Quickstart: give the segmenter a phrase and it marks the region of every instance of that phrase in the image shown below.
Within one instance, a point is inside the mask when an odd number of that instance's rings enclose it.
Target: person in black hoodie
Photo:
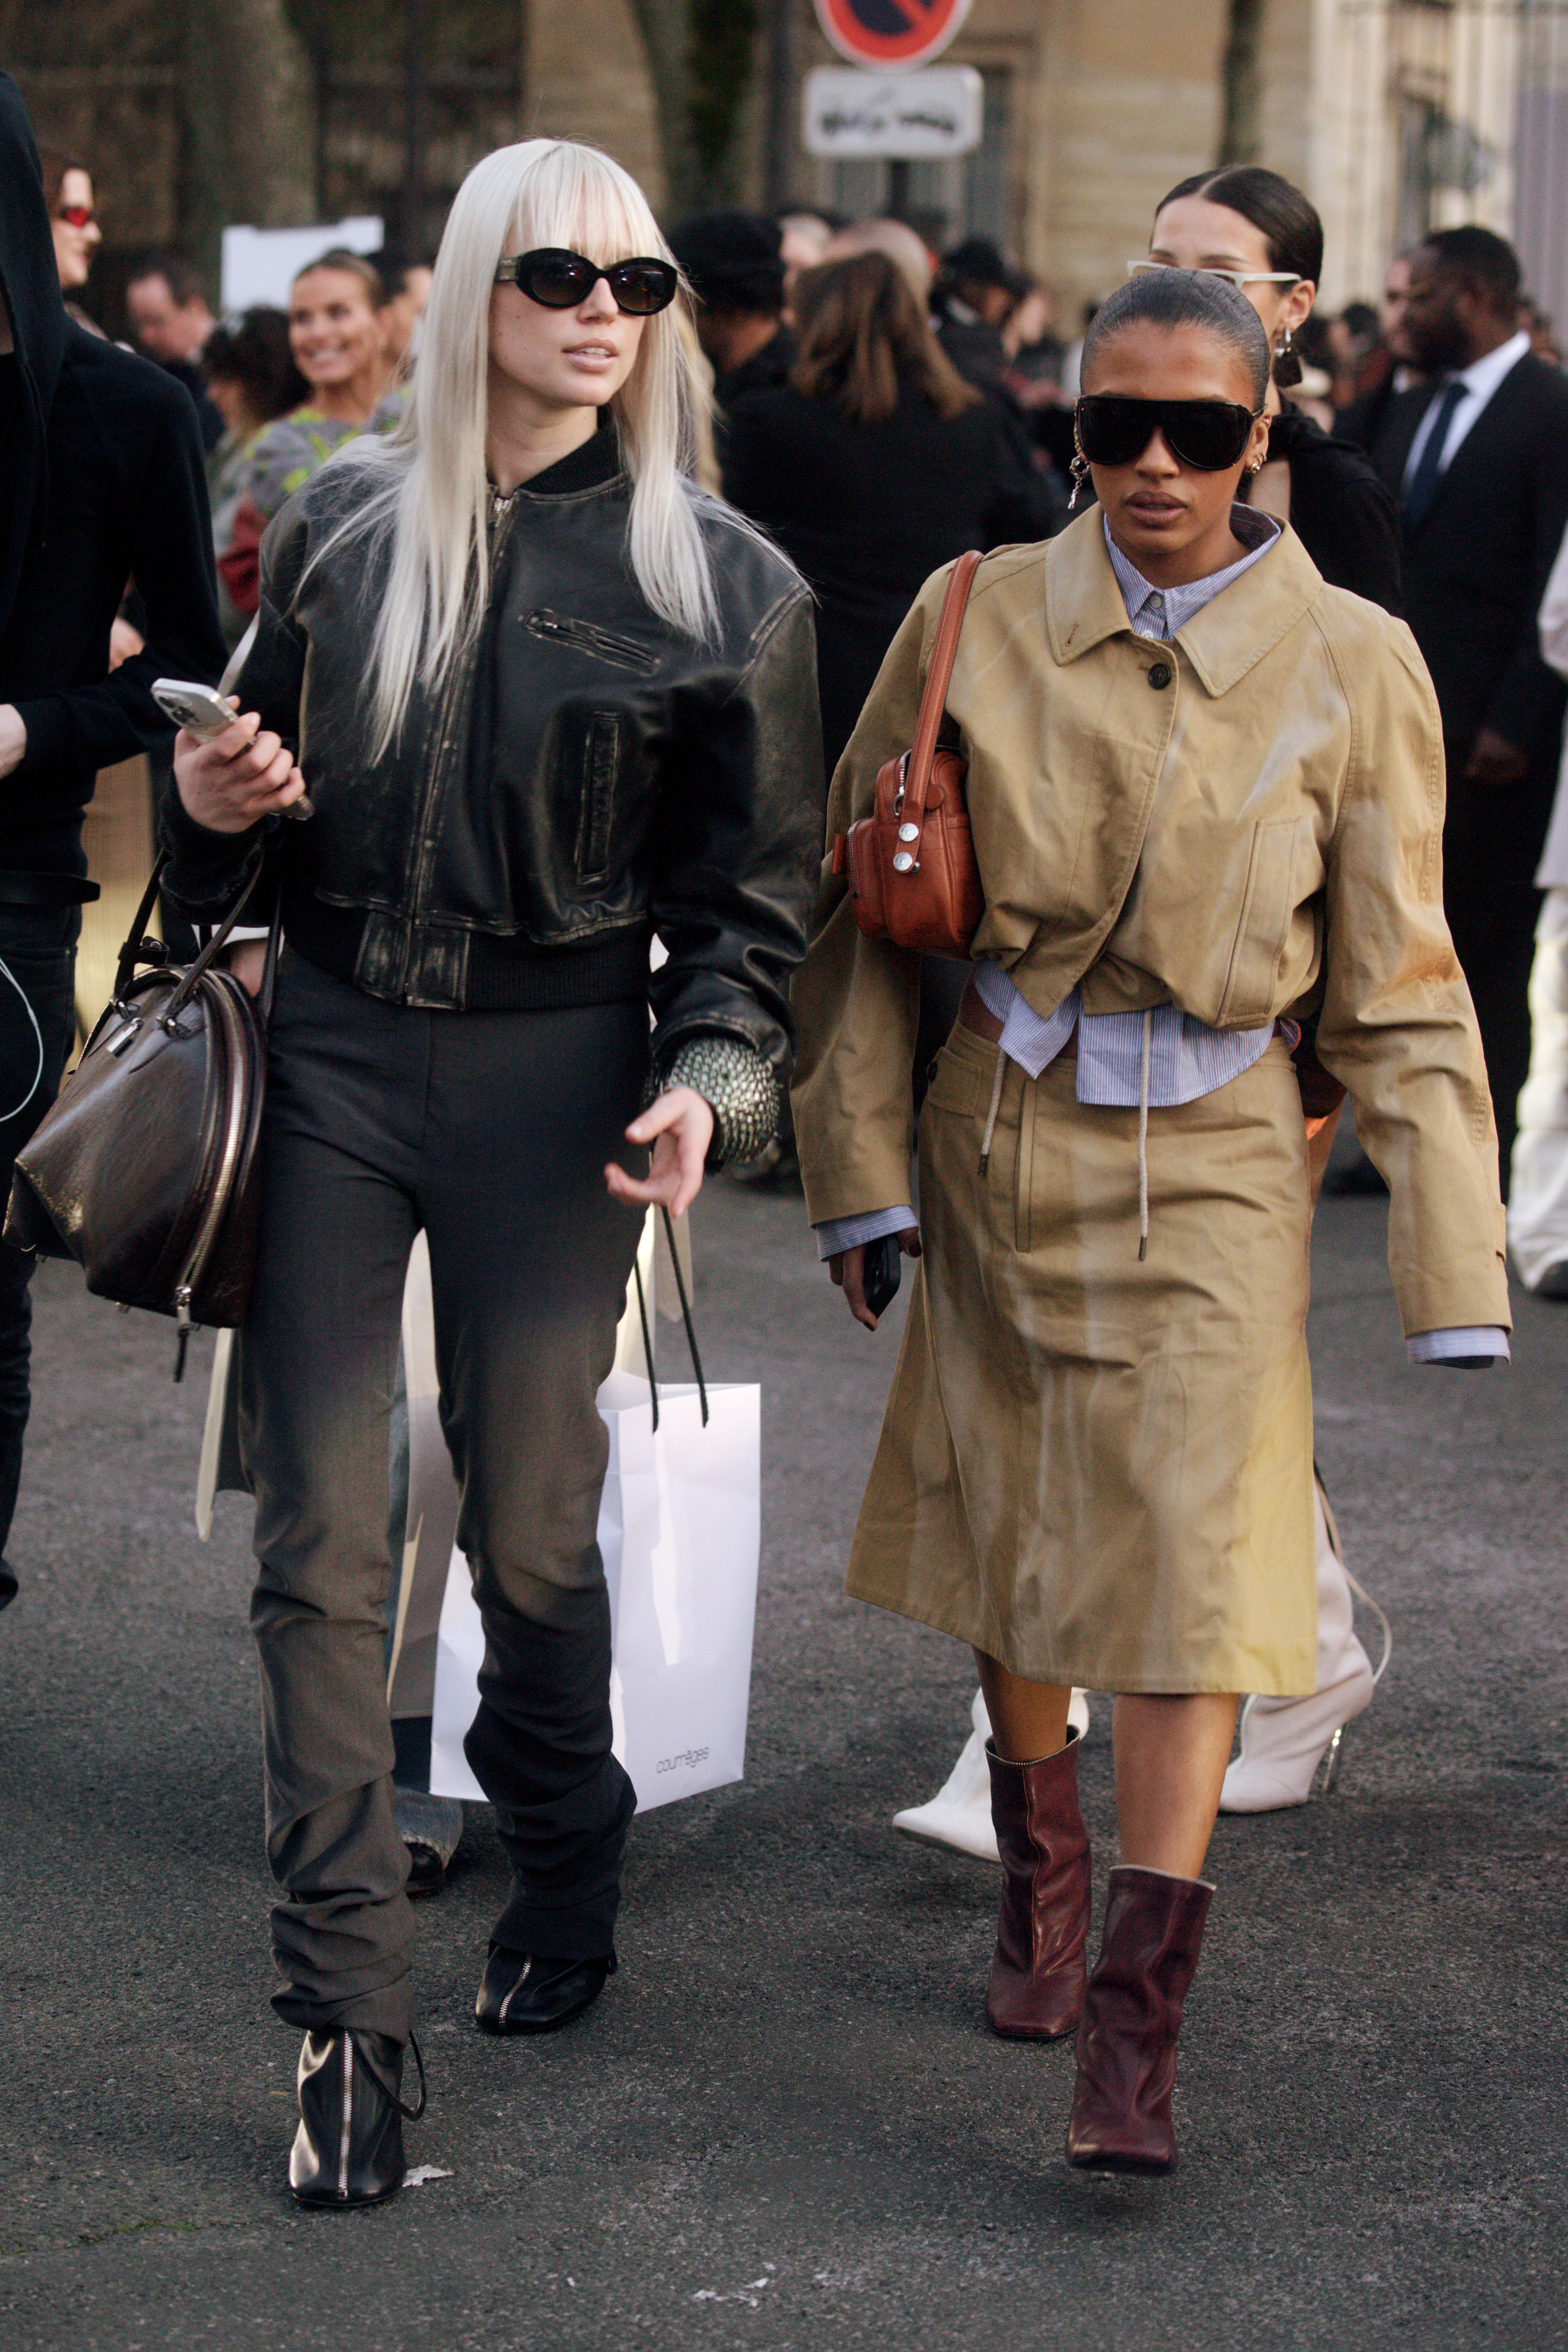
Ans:
[[[62,301],[37,149],[16,82],[0,72],[0,1184],[7,1194],[15,1159],[56,1093],[74,1029],[74,964],[81,903],[99,895],[87,877],[80,822],[99,770],[172,738],[149,689],[161,674],[216,681],[226,657],[217,622],[202,444],[187,393],[159,369],[75,325]],[[27,1412],[31,1259],[0,1242],[0,1555],[9,1533],[18,1486]],[[110,628],[132,575],[148,615],[145,647],[110,674]],[[16,1577],[0,1556],[0,1608],[16,1595]]]

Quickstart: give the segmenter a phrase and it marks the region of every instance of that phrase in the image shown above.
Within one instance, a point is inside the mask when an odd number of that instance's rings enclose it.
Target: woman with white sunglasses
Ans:
[[[595,1530],[608,1440],[596,1409],[647,1204],[687,1209],[709,1169],[758,1153],[771,1138],[792,1034],[785,988],[803,943],[822,770],[810,598],[787,561],[691,477],[695,391],[676,320],[679,274],[637,184],[596,150],[540,139],[478,164],[457,194],[436,268],[419,369],[400,431],[348,444],[286,506],[263,541],[258,635],[238,679],[239,716],[212,745],[179,738],[168,887],[194,919],[211,919],[262,865],[278,877],[287,938],[270,1031],[259,1266],[240,1346],[241,1442],[257,1499],[254,1623],[261,1666],[278,2011],[305,2034],[289,2187],[303,2204],[375,2203],[402,2185],[403,2062],[413,2022],[407,1853],[395,1824],[384,1659],[388,1431],[405,1272],[416,1233],[429,1239],[442,1422],[462,1491],[458,1538],[472,1567],[488,1643],[468,1759],[492,1802],[513,1881],[481,1971],[476,2021],[496,2035],[551,2032],[594,2002],[613,1969],[622,1853],[637,1793],[611,1750],[609,1605]]]

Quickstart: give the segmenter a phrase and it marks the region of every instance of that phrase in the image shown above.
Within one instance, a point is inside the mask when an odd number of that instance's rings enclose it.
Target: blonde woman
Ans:
[[[257,1496],[255,1627],[261,1664],[279,2012],[305,2032],[290,2185],[301,2202],[345,2207],[391,2196],[404,2179],[402,2062],[413,2019],[405,1851],[395,1825],[384,1664],[387,1433],[405,1267],[418,1229],[429,1237],[443,1423],[463,1493],[458,1538],[472,1564],[489,1644],[468,1757],[492,1801],[513,1874],[475,2004],[491,2033],[549,2032],[589,2006],[613,1969],[621,1860],[636,1793],[611,1751],[609,1607],[595,1529],[607,1444],[596,1407],[646,1203],[686,1209],[710,1167],[758,1151],[771,1136],[790,1038],[786,981],[801,950],[820,804],[812,625],[806,593],[786,562],[689,476],[693,394],[673,308],[679,276],[638,187],[611,159],[574,142],[533,141],[486,158],[458,191],[439,254],[408,415],[395,438],[351,444],[284,509],[264,544],[259,620],[233,728],[205,750],[182,737],[170,830],[174,894],[198,919],[226,903],[259,858],[276,864],[288,934],[272,1028],[259,1271],[242,1344],[241,1435]],[[309,788],[310,821],[278,824]],[[668,959],[649,975],[656,929]]]

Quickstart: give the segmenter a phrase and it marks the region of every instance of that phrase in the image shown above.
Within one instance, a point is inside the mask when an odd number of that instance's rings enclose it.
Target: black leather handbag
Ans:
[[[182,1377],[189,1332],[197,1326],[236,1326],[244,1317],[256,1264],[258,1227],[257,1151],[265,1085],[266,1041],[280,937],[279,913],[273,917],[258,998],[216,961],[257,886],[257,876],[194,963],[174,966],[163,941],[146,935],[166,858],[160,856],[121,953],[112,996],[60,1094],[17,1159],[4,1229],[6,1241],[34,1255],[74,1258],[83,1268],[89,1291],[121,1304],[174,1317],[180,1333],[174,1378]]]

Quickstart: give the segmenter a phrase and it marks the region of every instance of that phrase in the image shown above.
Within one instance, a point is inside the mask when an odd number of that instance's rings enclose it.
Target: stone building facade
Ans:
[[[1386,255],[1429,226],[1476,218],[1519,236],[1536,292],[1560,317],[1568,312],[1568,0],[1264,0],[1247,113],[1254,154],[1307,186],[1328,225],[1325,302],[1375,292]],[[1154,203],[1169,184],[1215,160],[1221,148],[1232,0],[975,0],[950,57],[981,70],[985,98],[982,147],[954,163],[903,167],[793,158],[791,196],[852,214],[898,203],[935,244],[984,231],[1056,286],[1067,309],[1116,283],[1144,243]],[[541,131],[588,136],[617,153],[663,206],[658,124],[643,51],[628,0],[459,0],[428,12],[440,35],[426,73],[426,222],[433,226],[468,163],[499,140]],[[0,0],[0,52],[18,75],[41,132],[79,147],[96,167],[106,230],[100,306],[110,309],[118,255],[179,237],[191,67],[164,0],[86,0],[71,12]],[[415,0],[289,0],[318,77],[316,184],[321,215],[379,210],[398,228],[405,87],[396,29]],[[744,133],[744,184],[758,200],[764,191],[763,77],[770,56],[769,0],[762,0],[757,81]],[[834,60],[806,0],[796,0],[795,68]]]

